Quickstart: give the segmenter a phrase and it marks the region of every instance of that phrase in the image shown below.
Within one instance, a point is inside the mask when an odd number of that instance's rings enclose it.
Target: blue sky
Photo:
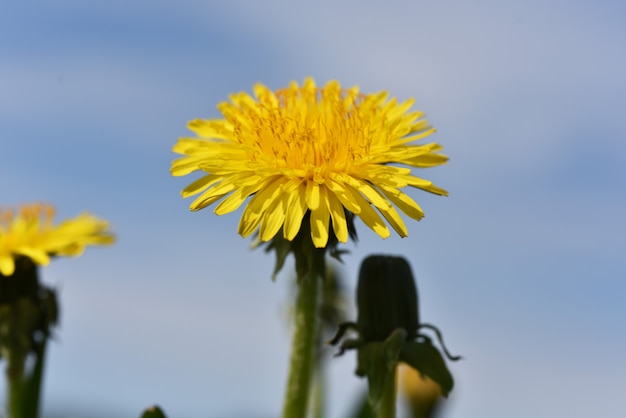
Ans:
[[[422,174],[450,192],[449,198],[413,193],[426,212],[424,221],[408,223],[410,237],[382,240],[358,223],[360,239],[342,268],[352,292],[360,261],[370,253],[401,254],[409,259],[417,276],[423,320],[440,326],[450,350],[466,357],[450,367],[458,382],[443,415],[450,418],[585,417],[619,417],[626,408],[626,333],[622,332],[626,313],[626,223],[626,126],[622,120],[626,97],[626,55],[624,51],[626,8],[621,2],[546,1],[506,2],[321,1],[317,2],[258,1],[198,2],[189,0],[167,3],[142,1],[7,3],[0,6],[0,140],[2,144],[0,179],[3,206],[40,200],[56,204],[60,219],[88,210],[111,221],[120,241],[112,248],[92,249],[79,259],[57,260],[42,272],[45,282],[60,288],[63,310],[62,325],[50,353],[45,392],[45,410],[70,416],[136,416],[148,404],[160,402],[171,417],[273,417],[280,411],[288,356],[288,273],[271,283],[272,259],[236,234],[239,213],[217,218],[210,209],[191,214],[178,192],[191,180],[170,177],[171,147],[186,131],[187,120],[219,116],[215,106],[230,93],[250,89],[256,81],[277,88],[312,75],[320,84],[332,78],[369,92],[385,90],[402,100],[412,96],[438,130],[433,138],[444,145],[450,163]],[[353,375],[356,360],[352,354],[331,361],[330,417],[344,417],[365,383]]]

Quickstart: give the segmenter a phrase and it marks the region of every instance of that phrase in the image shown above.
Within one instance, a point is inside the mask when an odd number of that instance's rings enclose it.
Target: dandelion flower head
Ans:
[[[57,225],[53,224],[55,213],[54,207],[46,204],[37,203],[23,206],[17,209],[0,208],[0,273],[5,276],[11,276],[15,270],[15,259],[19,257],[26,257],[39,265],[47,265],[52,256],[79,256],[87,245],[105,245],[114,243],[114,237],[108,229],[108,223],[89,214],[84,213],[75,218],[64,221]]]
[[[248,200],[241,217],[238,232],[245,238],[257,230],[262,241],[270,241],[281,229],[285,239],[292,241],[299,231],[304,220],[309,218],[312,241],[317,248],[326,247],[331,232],[344,244],[348,239],[347,211],[353,213],[381,237],[386,238],[391,234],[383,218],[402,238],[408,235],[407,229],[397,209],[417,221],[424,216],[421,207],[401,189],[409,186],[444,196],[448,193],[429,181],[413,175],[411,168],[424,168],[444,164],[448,158],[440,153],[442,147],[436,142],[418,145],[413,142],[428,136],[434,132],[421,111],[410,111],[413,100],[399,102],[384,92],[363,95],[357,87],[343,89],[337,81],[330,81],[320,89],[310,77],[301,86],[294,81],[286,88],[272,91],[262,84],[254,85],[254,97],[244,92],[231,95],[229,101],[218,104],[222,119],[194,119],[187,125],[198,137],[179,139],[172,151],[184,156],[172,162],[171,173],[175,176],[183,176],[199,170],[205,174],[182,190],[182,197],[197,196],[190,207],[194,212],[220,201],[213,211],[220,216],[234,211]]]

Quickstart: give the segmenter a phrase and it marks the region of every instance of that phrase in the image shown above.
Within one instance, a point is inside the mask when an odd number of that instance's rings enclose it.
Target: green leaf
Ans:
[[[446,365],[442,356],[436,348],[428,341],[424,342],[408,342],[404,345],[400,354],[400,361],[404,361],[412,367],[436,382],[440,386],[443,396],[447,397],[449,393],[452,389],[454,384],[453,378]]]

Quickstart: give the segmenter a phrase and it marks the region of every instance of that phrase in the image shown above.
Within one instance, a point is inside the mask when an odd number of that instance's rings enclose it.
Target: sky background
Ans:
[[[219,117],[216,107],[230,93],[250,90],[257,81],[275,89],[312,75],[320,84],[332,79],[367,92],[386,91],[402,100],[412,97],[439,131],[430,138],[444,145],[450,164],[418,173],[450,191],[447,198],[411,191],[427,214],[421,222],[407,221],[410,237],[382,240],[358,222],[359,239],[342,267],[348,293],[353,294],[360,260],[375,252],[408,257],[418,282],[421,318],[442,328],[449,350],[466,358],[449,366],[457,383],[443,412],[444,418],[621,417],[626,409],[626,220],[626,124],[623,119],[626,108],[626,3],[619,1],[325,1],[311,2],[265,1],[50,1],[1,3],[0,8],[0,185],[2,206],[45,200],[57,206],[59,220],[87,210],[110,221],[119,239],[114,247],[88,249],[81,258],[56,260],[42,271],[44,282],[60,289],[63,321],[49,352],[43,404],[47,417],[134,417],[155,401],[172,417],[278,417],[281,408],[289,349],[289,267],[272,283],[273,256],[250,249],[250,241],[236,235],[240,212],[219,217],[209,209],[191,214],[179,193],[193,178],[171,178],[169,171],[175,139],[189,134],[185,126],[190,119]],[[355,353],[330,361],[329,417],[344,418],[366,385],[354,375]]]

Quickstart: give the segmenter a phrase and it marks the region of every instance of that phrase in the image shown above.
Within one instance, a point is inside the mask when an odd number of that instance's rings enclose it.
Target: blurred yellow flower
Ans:
[[[400,236],[407,236],[407,229],[396,208],[418,221],[424,215],[418,204],[400,189],[410,186],[441,195],[448,193],[428,181],[413,175],[410,167],[422,168],[444,164],[448,158],[438,152],[443,148],[437,143],[418,145],[410,144],[435,132],[420,111],[409,111],[413,100],[398,103],[395,98],[388,99],[388,93],[362,94],[357,87],[342,89],[338,81],[331,81],[321,88],[317,87],[313,79],[307,77],[301,87],[294,81],[288,87],[274,92],[260,84],[254,85],[254,98],[243,91],[230,96],[230,101],[217,105],[224,118],[207,120],[195,119],[187,125],[198,137],[179,139],[172,151],[185,156],[174,161],[171,167],[172,176],[183,176],[199,170],[207,173],[181,191],[184,198],[200,194],[191,205],[191,210],[198,210],[221,200],[213,211],[219,215],[235,211],[252,195],[241,217],[238,231],[244,238],[258,229],[261,241],[269,241],[282,229],[284,238],[290,241],[297,235],[306,213],[310,212],[311,237],[315,246],[321,248],[327,245],[332,219],[332,230],[340,242],[346,242],[349,237],[345,211],[352,212],[381,237],[386,238],[390,235],[388,227],[374,208],[380,213]]]
[[[402,362],[398,367],[400,388],[403,395],[409,406],[411,418],[426,418],[436,416],[436,411],[443,398],[440,386],[426,375],[421,375],[419,371]]]
[[[5,276],[11,276],[15,270],[15,259],[22,256],[30,259],[35,263],[41,265],[48,265],[51,256],[76,256],[82,254],[86,245],[103,245],[112,244],[115,240],[113,235],[108,229],[108,223],[89,214],[84,213],[73,219],[67,220],[57,225],[53,225],[55,211],[53,207],[49,205],[36,203],[22,206],[18,210],[6,209],[0,209],[0,273]]]

